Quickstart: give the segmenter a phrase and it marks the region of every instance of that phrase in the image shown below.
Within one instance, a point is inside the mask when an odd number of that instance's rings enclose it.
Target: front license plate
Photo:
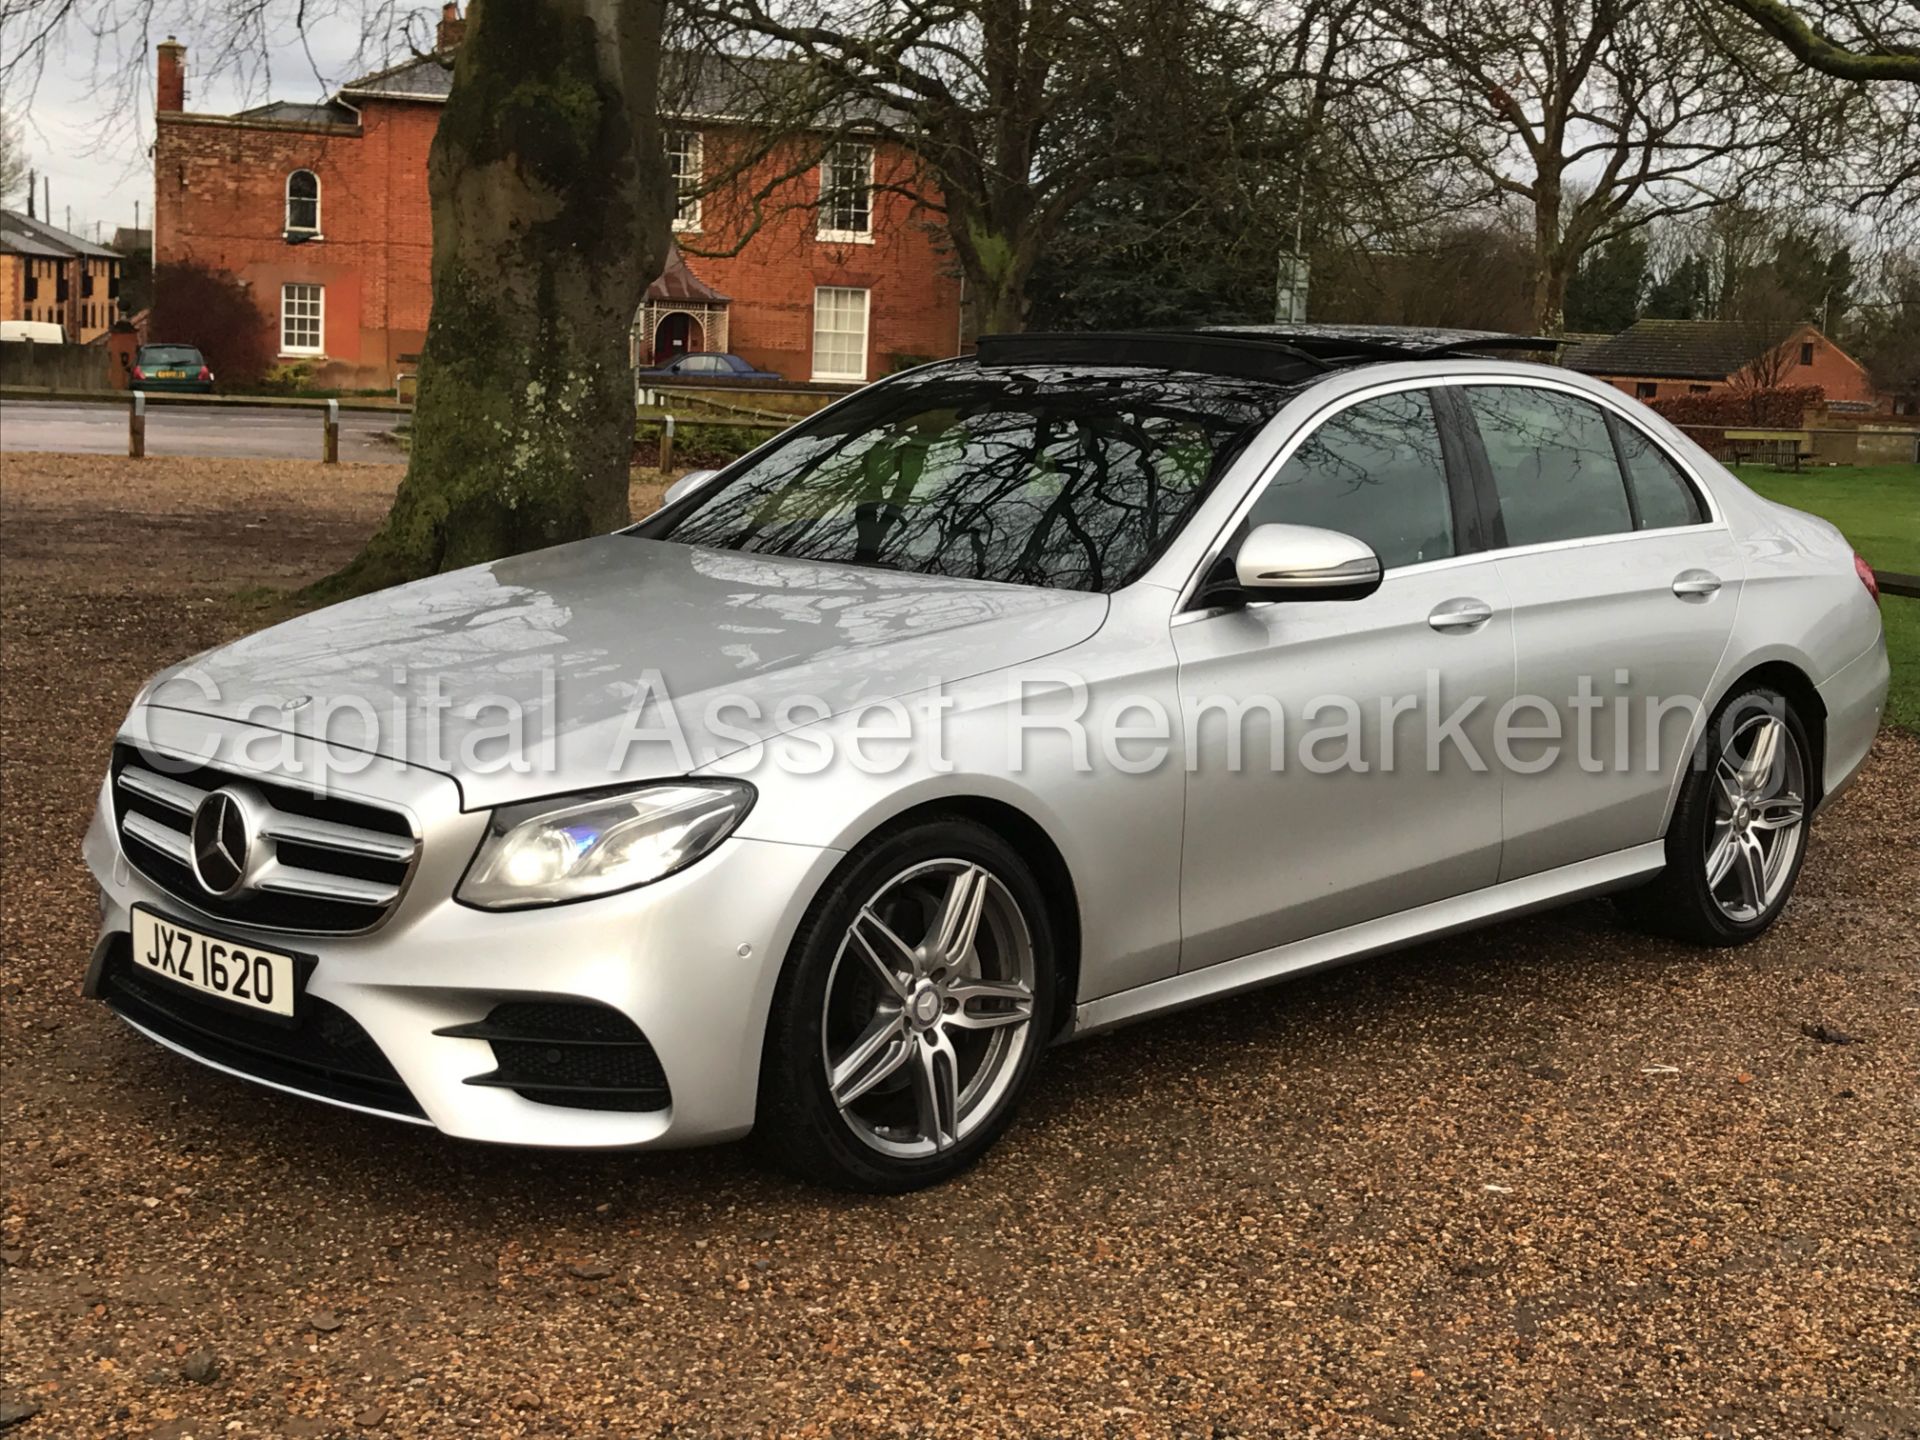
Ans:
[[[296,986],[296,957],[206,934],[136,907],[131,914],[134,964],[188,988],[248,1008],[284,1018],[293,1018]]]

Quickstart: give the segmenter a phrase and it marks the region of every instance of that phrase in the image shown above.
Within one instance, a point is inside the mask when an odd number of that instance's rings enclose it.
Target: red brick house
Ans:
[[[1646,401],[1732,389],[1820,387],[1830,408],[1865,412],[1891,409],[1890,399],[1877,390],[1865,368],[1810,323],[1798,325],[1782,336],[1779,330],[1732,321],[1642,319],[1620,334],[1579,345],[1563,356],[1563,365],[1605,380],[1627,393]]]
[[[386,387],[422,348],[430,305],[431,223],[426,179],[428,150],[452,81],[444,53],[458,42],[461,20],[448,4],[441,32],[442,53],[359,78],[322,104],[275,102],[227,116],[186,110],[186,48],[171,37],[158,47],[154,262],[191,260],[239,274],[271,317],[277,352],[285,362],[312,361],[317,377],[336,384]],[[764,156],[728,191],[691,199],[710,166],[715,175],[751,136],[718,105],[695,103],[668,117],[670,158],[689,195],[674,226],[687,254],[670,262],[635,319],[634,360],[646,364],[691,350],[730,350],[791,380],[854,384],[959,349],[961,292],[935,212],[906,192],[911,159],[895,145],[854,141],[831,145],[817,165],[795,164],[797,148]],[[736,192],[759,197],[753,233],[742,238],[748,206],[725,203]]]

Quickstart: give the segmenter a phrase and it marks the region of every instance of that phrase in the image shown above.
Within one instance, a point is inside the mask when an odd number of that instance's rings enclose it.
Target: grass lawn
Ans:
[[[1770,499],[1822,516],[1839,527],[1868,562],[1880,570],[1920,575],[1920,465],[1891,465],[1789,473],[1758,466],[1740,466],[1737,472],[1745,482]],[[1887,718],[1907,729],[1920,732],[1920,599],[1885,596],[1881,604],[1893,671]]]

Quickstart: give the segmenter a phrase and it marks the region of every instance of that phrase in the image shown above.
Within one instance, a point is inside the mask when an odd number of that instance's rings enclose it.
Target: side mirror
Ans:
[[[718,476],[720,472],[715,469],[701,469],[688,472],[670,485],[664,493],[662,504],[667,506],[703,487]]]
[[[1246,535],[1233,555],[1230,575],[1225,564],[1218,565],[1198,598],[1203,606],[1256,600],[1359,600],[1380,587],[1384,571],[1376,554],[1366,543],[1348,534],[1316,527],[1286,524],[1259,525]]]

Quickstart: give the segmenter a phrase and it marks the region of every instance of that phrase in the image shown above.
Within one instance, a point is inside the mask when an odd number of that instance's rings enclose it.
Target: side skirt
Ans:
[[[1664,843],[1657,841],[1489,887],[1161,980],[1077,1005],[1070,1038],[1082,1038],[1134,1021],[1246,992],[1281,980],[1621,888],[1658,872],[1665,864]]]

